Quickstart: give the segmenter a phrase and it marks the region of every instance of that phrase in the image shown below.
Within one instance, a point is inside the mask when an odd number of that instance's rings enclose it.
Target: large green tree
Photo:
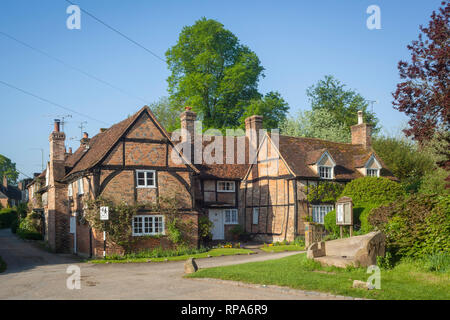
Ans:
[[[19,173],[16,168],[16,164],[14,163],[8,158],[0,154],[0,177],[1,181],[0,182],[3,182],[3,177],[6,176],[9,184],[16,184],[19,174]]]
[[[364,118],[365,122],[372,125],[375,132],[379,130],[377,126],[378,120],[374,113],[368,110],[368,102],[357,92],[351,89],[347,89],[345,85],[333,76],[327,75],[323,80],[319,80],[316,84],[308,88],[306,93],[310,101],[312,110],[324,109],[331,113],[335,119],[346,127],[349,132],[351,126],[357,124],[357,111],[362,110],[364,113]]]
[[[177,106],[172,103],[171,102],[168,97],[161,97],[159,100],[150,104],[150,108],[157,119],[168,132],[172,131],[180,127],[180,120],[179,116],[182,111],[181,106]]]
[[[241,44],[236,36],[217,21],[210,19],[202,18],[193,25],[184,27],[181,32],[177,43],[166,51],[167,64],[171,74],[167,80],[171,103],[183,106],[187,105],[191,106],[203,123],[204,128],[219,128],[217,129],[239,127],[241,123],[241,118],[252,101],[261,98],[261,94],[257,90],[259,79],[264,76],[263,68],[257,55],[246,46]]]

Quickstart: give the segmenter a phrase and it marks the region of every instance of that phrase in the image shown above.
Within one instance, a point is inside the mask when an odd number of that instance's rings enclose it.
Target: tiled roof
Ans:
[[[10,199],[21,200],[22,196],[22,194],[20,190],[17,187],[9,185],[6,187],[2,185],[0,185],[0,195],[2,194],[6,197]],[[0,197],[1,199],[1,195]]]
[[[308,166],[319,159],[323,152],[327,151],[336,163],[335,172],[335,178],[345,180],[362,177],[362,175],[356,168],[362,167],[374,152],[372,149],[367,150],[361,145],[355,145],[347,143],[340,143],[314,138],[294,137],[279,135],[279,150],[282,157],[297,177],[313,178],[317,178],[317,174]],[[388,171],[382,161],[377,157],[385,170],[383,170],[383,176],[394,179],[393,175]]]

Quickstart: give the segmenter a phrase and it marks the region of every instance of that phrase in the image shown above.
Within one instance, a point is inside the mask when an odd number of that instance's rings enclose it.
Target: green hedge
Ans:
[[[0,210],[0,229],[5,228],[9,228],[13,222],[13,221],[17,219],[17,212],[15,209],[11,208],[8,208]]]
[[[342,192],[341,196],[347,196],[352,198],[355,207],[359,204],[364,204],[368,203],[373,204],[382,204],[394,201],[405,194],[403,187],[398,183],[383,177],[362,177],[354,180],[347,184]]]
[[[372,209],[376,208],[380,205],[376,204],[368,203],[366,204],[360,204],[353,208],[354,219],[354,223],[353,223],[355,231],[360,231],[363,233],[367,233],[375,229],[373,226],[369,224],[368,219],[370,213]],[[340,236],[340,229],[338,225],[336,225],[336,211],[332,210],[325,216],[324,223],[325,229],[330,233],[335,236]],[[349,232],[345,229],[344,233],[346,234]]]
[[[30,214],[24,219],[22,219],[16,231],[16,232],[19,237],[23,239],[38,240],[42,240],[43,238],[41,233],[40,233],[38,228],[39,224],[39,219],[34,219],[35,214]]]

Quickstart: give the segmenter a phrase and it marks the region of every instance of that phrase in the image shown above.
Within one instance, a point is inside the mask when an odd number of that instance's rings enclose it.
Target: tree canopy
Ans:
[[[170,132],[180,127],[180,120],[179,116],[181,111],[178,107],[174,106],[170,101],[168,97],[161,97],[158,101],[151,103],[149,106],[153,113],[164,128]]]
[[[306,93],[310,101],[312,110],[314,111],[320,109],[327,110],[337,121],[347,128],[350,133],[350,126],[357,124],[357,111],[362,110],[364,113],[364,121],[372,126],[374,131],[379,131],[377,126],[378,120],[374,113],[373,113],[367,109],[368,105],[367,101],[358,93],[351,89],[346,89],[344,84],[331,75],[327,75],[323,80],[320,80],[315,84],[308,88]]]
[[[236,36],[217,21],[210,19],[202,18],[193,25],[184,27],[179,36],[177,43],[166,51],[168,67],[171,73],[167,80],[171,103],[179,108],[188,105],[198,114],[198,118],[203,121],[203,128],[236,128],[242,126],[242,118],[244,114],[251,115],[252,111],[256,112],[265,111],[267,117],[271,119],[265,122],[273,124],[272,120],[279,119],[286,105],[279,98],[279,94],[269,93],[263,98],[258,91],[258,83],[261,77],[264,77],[264,70],[257,55],[245,45],[241,44]]]
[[[394,108],[406,114],[410,119],[408,123],[410,127],[403,132],[420,142],[430,140],[439,127],[445,131],[450,131],[450,94],[449,85],[450,79],[449,75],[450,67],[450,30],[449,26],[450,8],[450,2],[442,2],[442,6],[437,13],[433,12],[428,27],[420,26],[419,38],[406,47],[411,53],[411,62],[401,61],[397,64],[401,80],[393,94],[394,100]]]
[[[3,177],[6,176],[9,184],[16,184],[19,174],[19,173],[16,168],[16,164],[14,163],[8,158],[0,154],[0,179],[1,179],[0,183],[4,182],[3,181]]]

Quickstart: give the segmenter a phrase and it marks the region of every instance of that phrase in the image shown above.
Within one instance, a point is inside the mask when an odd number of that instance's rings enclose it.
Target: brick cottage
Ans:
[[[304,217],[311,216],[317,223],[322,223],[326,213],[333,209],[333,204],[309,204],[305,193],[308,187],[326,181],[345,183],[356,178],[366,176],[383,176],[395,179],[371,147],[371,127],[363,122],[362,111],[358,115],[358,124],[352,127],[352,143],[338,143],[312,138],[301,138],[269,134],[255,135],[262,127],[262,116],[252,116],[245,120],[245,135],[241,137],[208,136],[197,134],[194,128],[196,114],[188,108],[180,116],[182,132],[181,138],[189,142],[191,148],[180,150],[172,139],[172,134],[166,131],[147,106],[132,116],[106,129],[91,138],[85,133],[77,150],[65,152],[65,133],[60,131],[59,121],[55,121],[54,129],[50,136],[50,157],[47,168],[28,185],[30,204],[34,210],[43,213],[45,239],[51,248],[58,252],[70,252],[85,256],[101,256],[103,249],[103,240],[101,234],[82,221],[85,200],[101,197],[128,204],[154,202],[159,197],[175,196],[179,203],[179,215],[181,219],[192,222],[196,229],[193,235],[193,245],[199,245],[197,228],[199,215],[206,215],[213,223],[213,240],[231,239],[230,229],[239,224],[256,239],[267,241],[293,240],[297,235],[304,234]],[[134,235],[158,235],[158,237],[149,237],[139,242],[138,248],[171,247],[170,242],[165,235],[167,217],[143,210],[132,221]],[[217,141],[227,148],[221,156],[217,149],[211,153],[217,160],[212,164],[201,157],[197,162],[197,155],[209,150]],[[181,161],[174,161],[172,154],[178,154]],[[115,252],[117,248],[109,248],[107,254]],[[248,150],[255,150],[255,156],[250,155]],[[243,145],[247,153],[237,147]]]

